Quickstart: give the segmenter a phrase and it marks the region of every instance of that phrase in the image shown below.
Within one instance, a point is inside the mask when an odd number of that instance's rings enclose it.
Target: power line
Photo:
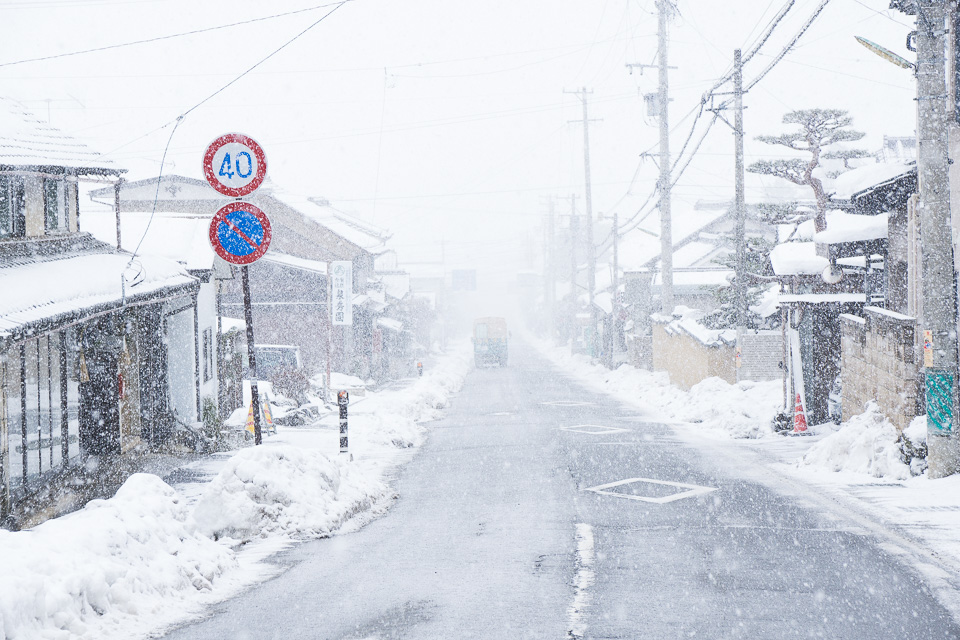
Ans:
[[[354,0],[341,0],[336,6],[306,28],[254,64],[208,96],[185,111],[173,120],[139,137],[112,150],[100,157],[106,157],[125,147],[158,131],[182,120],[190,113],[228,88],[308,32],[345,4]],[[169,147],[170,141],[166,143]]]
[[[283,13],[271,15],[233,23],[151,38],[77,51],[25,59],[15,61],[0,63],[0,68],[9,66],[75,56],[144,44],[215,31],[278,18],[312,11],[342,3],[343,2],[329,3]]]

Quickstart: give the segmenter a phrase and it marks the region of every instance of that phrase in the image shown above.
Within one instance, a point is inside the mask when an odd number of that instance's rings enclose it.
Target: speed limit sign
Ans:
[[[260,187],[266,176],[267,164],[265,154],[262,148],[254,139],[240,133],[231,133],[222,135],[209,144],[203,157],[203,170],[206,179],[211,186],[220,193],[232,197],[240,197],[248,195]]]

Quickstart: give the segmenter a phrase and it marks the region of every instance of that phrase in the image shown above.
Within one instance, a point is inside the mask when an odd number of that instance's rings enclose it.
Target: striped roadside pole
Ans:
[[[340,439],[339,437],[340,447],[340,453],[344,454],[348,453],[348,414],[349,394],[345,389],[338,392],[339,419],[340,417],[339,429]]]

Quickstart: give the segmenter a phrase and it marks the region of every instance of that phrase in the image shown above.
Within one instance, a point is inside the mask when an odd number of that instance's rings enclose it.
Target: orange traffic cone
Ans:
[[[792,433],[796,434],[801,433],[805,433],[807,430],[807,425],[801,399],[799,392],[796,396],[794,426]]]

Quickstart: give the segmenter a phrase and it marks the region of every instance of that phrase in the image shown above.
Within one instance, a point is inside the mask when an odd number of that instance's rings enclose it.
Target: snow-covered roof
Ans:
[[[191,285],[197,282],[176,262],[153,256],[139,256],[128,269],[129,254],[86,254],[57,259],[0,267],[0,291],[5,292],[0,298],[0,336],[48,318],[81,312],[90,308],[121,303],[124,296],[121,284],[122,278],[126,276],[126,299],[137,299],[159,292],[166,288]]]
[[[846,303],[862,303],[866,301],[866,297],[864,293],[819,293],[797,294],[781,294],[778,299],[780,303],[784,304],[795,303],[829,303],[833,302]]]
[[[596,294],[594,297],[594,303],[603,313],[608,314],[612,313],[613,309],[613,296],[608,292],[604,291]]]
[[[20,103],[9,98],[0,97],[0,165],[9,165],[21,167],[62,167],[101,173],[117,174],[122,171],[112,161],[105,159],[86,144],[41,120]]]
[[[399,321],[389,318],[377,318],[377,325],[386,329],[398,332],[402,331],[403,327],[403,323]]]
[[[292,208],[325,227],[355,245],[371,253],[378,253],[386,250],[385,243],[391,237],[388,232],[348,214],[337,210],[324,200],[290,193],[277,188],[270,188],[265,193]]]
[[[729,284],[731,277],[735,274],[732,270],[721,268],[704,268],[702,269],[674,270],[672,276],[674,287],[707,287],[724,286]],[[662,273],[658,272],[654,275],[653,282],[653,287],[660,287],[662,284]]]
[[[323,275],[327,275],[327,263],[325,262],[301,258],[276,251],[268,251],[261,259],[265,261],[319,274]]]
[[[703,315],[702,311],[682,306],[677,306],[672,316],[664,316],[660,314],[654,314],[650,317],[656,322],[666,323],[665,330],[674,334],[682,332],[687,334],[706,346],[721,346],[734,343],[736,339],[736,331],[731,329],[716,330],[709,329],[699,322]]]
[[[209,241],[209,229],[211,216],[201,216],[193,213],[155,212],[152,220],[149,212],[125,212],[121,213],[121,240],[123,249],[132,252],[139,246],[138,255],[153,255],[176,261],[191,270],[212,270],[215,255]],[[104,243],[116,245],[116,218],[113,209],[97,203],[91,203],[83,209],[79,218],[81,230],[88,232]]]
[[[877,163],[855,168],[840,175],[834,179],[831,191],[833,199],[848,200],[860,192],[886,183],[897,178],[916,172],[916,164],[912,162],[894,162],[890,163]]]
[[[771,263],[775,274],[779,276],[788,275],[818,275],[828,266],[829,260],[825,257],[816,254],[815,242],[788,242],[775,246],[770,254]]]
[[[378,275],[379,280],[383,283],[385,293],[390,296],[396,299],[402,299],[410,290],[410,278],[409,274],[404,273],[400,274],[382,274]]]
[[[846,213],[839,210],[828,212],[827,227],[824,231],[814,234],[814,241],[829,244],[874,240],[888,237],[888,214],[884,213],[876,215],[862,215]],[[813,221],[806,221],[800,225],[801,227],[808,224],[812,226]]]
[[[620,241],[619,252],[619,264],[624,271],[636,271],[651,264],[659,257],[661,249],[659,212],[655,212],[634,229],[626,233]],[[722,204],[708,208],[698,207],[694,204],[679,199],[674,201],[671,210],[671,230],[672,242],[675,249],[694,235],[722,217],[728,212],[728,205]]]

